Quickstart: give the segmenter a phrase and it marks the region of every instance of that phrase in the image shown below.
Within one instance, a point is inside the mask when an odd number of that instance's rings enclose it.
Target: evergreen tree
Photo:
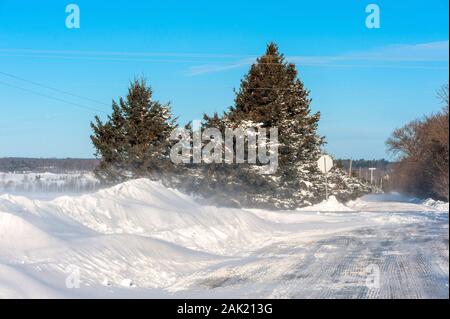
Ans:
[[[132,81],[125,101],[122,97],[117,104],[114,100],[112,106],[113,111],[104,124],[96,115],[95,120],[91,125],[93,132],[91,139],[96,149],[96,156],[100,158],[100,163],[96,170],[96,174],[102,181],[120,181],[130,178],[147,176],[153,178],[158,178],[162,172],[173,168],[169,158],[170,144],[170,132],[176,127],[175,121],[172,117],[169,103],[164,105],[156,101],[152,101],[152,89],[146,85],[145,79]]]
[[[185,184],[180,187],[199,195],[211,202],[230,206],[263,207],[282,209],[290,209],[319,202],[325,198],[325,180],[323,174],[317,169],[317,161],[321,152],[321,148],[325,139],[317,134],[318,122],[321,114],[311,112],[309,93],[300,80],[294,64],[287,63],[275,44],[271,42],[263,56],[259,57],[242,80],[239,90],[236,92],[235,103],[221,116],[216,113],[211,116],[205,115],[203,121],[203,129],[210,127],[218,128],[223,134],[226,127],[234,129],[239,127],[250,128],[278,128],[278,148],[279,162],[278,170],[271,174],[262,174],[259,166],[264,163],[255,163],[234,164],[218,163],[189,166],[183,176]],[[336,187],[328,186],[331,193],[340,199],[347,200],[354,196],[368,191],[369,189],[354,179],[349,178],[344,171],[335,169],[329,178]]]
[[[235,98],[235,104],[226,115],[231,121],[239,123],[243,120],[250,120],[256,123],[263,123],[262,127],[277,127],[279,131],[280,146],[280,164],[284,170],[290,168],[295,170],[304,165],[316,161],[320,153],[320,148],[323,143],[323,138],[317,135],[317,130],[320,113],[311,114],[309,92],[305,89],[303,84],[297,76],[298,74],[294,64],[285,62],[283,55],[279,53],[277,45],[272,43],[267,46],[266,53],[253,64],[249,72],[241,82],[241,86]]]
[[[316,162],[320,154],[320,148],[324,141],[317,133],[318,122],[320,118],[320,113],[311,113],[309,93],[298,77],[298,73],[294,64],[285,62],[284,56],[280,54],[276,44],[270,42],[264,55],[259,58],[241,82],[241,86],[236,95],[235,104],[225,115],[230,121],[238,124],[245,120],[249,120],[255,123],[261,123],[264,128],[277,127],[279,132],[279,167],[276,175],[279,176],[277,191],[289,199],[302,201],[308,192],[311,184],[315,184],[319,178],[316,166]],[[309,192],[310,196],[314,196],[313,192]]]

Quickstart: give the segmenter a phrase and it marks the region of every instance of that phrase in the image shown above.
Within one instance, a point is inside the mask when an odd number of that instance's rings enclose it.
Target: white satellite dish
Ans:
[[[328,155],[324,155],[322,156],[321,156],[317,163],[318,167],[321,172],[325,174],[329,172],[332,169],[333,165],[333,159]]]

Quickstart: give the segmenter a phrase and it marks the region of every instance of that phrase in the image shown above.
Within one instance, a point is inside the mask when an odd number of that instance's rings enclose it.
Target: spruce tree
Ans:
[[[287,164],[299,164],[316,160],[323,142],[323,138],[318,136],[317,130],[320,113],[311,114],[309,92],[305,89],[303,84],[297,76],[298,74],[294,64],[285,62],[284,56],[278,52],[278,47],[273,43],[269,43],[265,55],[258,58],[256,63],[252,65],[250,71],[241,82],[241,86],[236,95],[235,104],[226,115],[231,121],[239,123],[243,120],[250,120],[256,123],[262,123],[264,127],[278,127],[283,146],[280,152]]]
[[[276,44],[270,43],[267,47],[266,53],[257,59],[256,63],[252,65],[248,73],[241,82],[241,86],[236,95],[235,104],[225,115],[228,120],[238,124],[244,121],[252,121],[256,123],[261,123],[264,128],[277,127],[279,132],[279,168],[276,174],[280,177],[279,182],[279,190],[286,188],[289,197],[300,195],[301,191],[316,181],[318,174],[315,163],[320,155],[320,148],[325,140],[317,134],[317,130],[320,113],[312,113],[310,106],[311,100],[308,92],[299,78],[294,64],[285,62],[284,56],[280,54]]]
[[[279,166],[277,171],[271,175],[263,175],[258,168],[262,163],[226,164],[211,164],[195,167],[193,174],[197,176],[200,181],[194,191],[208,197],[215,196],[214,201],[224,204],[228,201],[232,205],[238,203],[243,206],[268,206],[282,208],[297,207],[320,199],[317,194],[321,187],[313,187],[320,181],[320,174],[317,170],[316,165],[324,139],[316,134],[320,113],[311,113],[309,93],[298,78],[295,65],[287,63],[275,44],[271,42],[268,46],[265,54],[257,59],[241,82],[240,88],[236,93],[235,104],[220,117],[217,113],[212,116],[205,115],[203,128],[212,127],[218,128],[223,132],[225,128],[249,127],[278,128],[279,150]]]
[[[91,125],[93,132],[91,139],[96,150],[96,156],[100,158],[100,163],[96,170],[96,174],[102,181],[121,181],[129,178],[144,177],[158,178],[162,172],[172,169],[172,164],[169,159],[170,143],[169,137],[172,130],[176,127],[175,120],[172,116],[169,104],[162,104],[157,101],[152,101],[152,89],[146,85],[145,79],[132,81],[126,99],[120,98],[118,104],[113,100],[112,107],[113,111],[104,124],[96,115],[95,120]]]

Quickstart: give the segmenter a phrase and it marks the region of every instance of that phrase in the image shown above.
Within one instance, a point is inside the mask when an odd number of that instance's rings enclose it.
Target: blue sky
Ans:
[[[223,111],[233,103],[234,92],[255,57],[263,53],[268,42],[275,41],[289,60],[297,64],[300,77],[311,92],[313,109],[321,112],[320,133],[326,136],[328,143],[326,150],[338,157],[375,158],[386,157],[384,142],[392,130],[413,119],[440,109],[440,104],[436,97],[436,90],[448,81],[448,0],[408,1],[362,1],[356,0],[334,1],[196,1],[42,1],[0,0],[0,156],[53,157],[93,157],[89,124],[95,114],[103,116],[110,111],[110,101],[126,94],[128,83],[136,76],[146,76],[153,89],[155,98],[163,102],[170,102],[181,123],[200,118],[203,112]],[[367,29],[365,6],[375,2],[381,9],[381,29]],[[68,29],[65,25],[66,15],[65,8],[71,2],[80,7],[80,29]]]

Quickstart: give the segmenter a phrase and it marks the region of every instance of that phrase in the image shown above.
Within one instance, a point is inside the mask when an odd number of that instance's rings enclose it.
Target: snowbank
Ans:
[[[249,211],[200,205],[192,198],[175,190],[166,188],[162,184],[143,179],[128,182],[90,194],[78,196],[62,196],[50,201],[38,200],[31,200],[25,197],[6,194],[0,196],[0,210],[18,215],[22,219],[32,220],[34,226],[61,240],[83,237],[87,235],[96,234],[110,235],[115,234],[126,234],[156,238],[191,249],[222,255],[245,254],[254,249],[268,244],[279,234],[289,233],[289,225],[276,225],[255,215]],[[20,226],[16,225],[7,226],[12,229]]]
[[[330,196],[328,199],[318,204],[312,206],[296,209],[299,211],[307,211],[328,212],[343,212],[350,211],[348,212],[354,211],[354,210],[350,208],[339,202],[335,196]]]
[[[450,211],[449,210],[449,203],[447,202],[440,201],[434,200],[430,198],[430,199],[425,200],[421,203],[422,205],[431,207],[439,211],[446,212]]]
[[[356,200],[348,202],[346,205],[354,210],[376,212],[386,211],[395,212],[448,212],[448,203],[436,202],[432,200],[423,201],[409,197],[403,194],[395,193],[387,193],[389,194],[366,195]]]
[[[57,244],[58,240],[49,235],[23,218],[20,217],[13,214],[2,212],[0,210],[0,254],[9,250],[17,252],[17,250],[33,249],[47,247]]]
[[[417,222],[413,217],[405,216],[387,220],[382,218],[386,213],[365,213],[354,211],[358,206],[369,209],[374,202],[361,200],[351,206],[345,206],[332,197],[323,203],[296,211],[245,210],[200,205],[191,197],[173,189],[166,188],[160,183],[139,179],[89,194],[74,196],[64,196],[51,200],[34,200],[26,197],[9,194],[0,195],[0,297],[83,297],[87,296],[108,297],[113,293],[126,295],[131,288],[135,294],[143,293],[161,295],[184,290],[194,286],[200,289],[220,285],[237,270],[255,280],[274,280],[293,267],[310,243],[330,235],[378,225]],[[67,290],[65,280],[73,268],[80,270],[82,290]],[[282,251],[281,255],[271,258],[277,249]],[[296,253],[295,259],[280,257]],[[316,212],[334,212],[329,214],[320,214]],[[391,210],[397,203],[390,203]],[[420,206],[423,211],[427,206]]]

